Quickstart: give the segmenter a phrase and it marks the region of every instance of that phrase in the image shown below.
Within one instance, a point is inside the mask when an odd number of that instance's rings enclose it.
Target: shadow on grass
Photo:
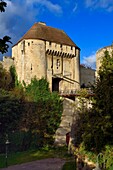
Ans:
[[[75,161],[69,161],[71,162],[66,162],[63,166],[62,170],[76,170],[76,166]]]

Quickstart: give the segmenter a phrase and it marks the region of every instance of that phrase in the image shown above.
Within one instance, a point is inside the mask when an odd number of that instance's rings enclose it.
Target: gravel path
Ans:
[[[65,160],[58,158],[49,158],[47,159],[39,160],[27,163],[26,163],[19,165],[9,166],[8,168],[4,168],[0,169],[1,170],[61,170],[65,162]]]

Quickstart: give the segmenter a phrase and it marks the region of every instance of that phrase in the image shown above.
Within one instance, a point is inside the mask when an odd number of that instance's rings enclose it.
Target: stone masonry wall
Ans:
[[[61,118],[61,122],[59,127],[56,132],[55,137],[55,144],[58,145],[65,145],[66,143],[66,134],[69,132],[71,132],[71,128],[73,121],[74,118],[76,113],[75,114],[74,107],[74,101],[69,99],[65,98],[63,102],[63,113]]]
[[[85,67],[81,65],[80,66],[80,75],[81,80],[80,83],[81,81],[81,85],[84,84],[85,84],[86,87],[91,85],[92,84],[96,83],[95,82],[95,70],[90,68]]]
[[[41,79],[43,76],[45,79],[46,75],[46,67],[45,50],[45,42],[41,40],[35,40],[29,39],[31,40],[25,40],[19,43],[15,46],[12,49],[12,55],[14,58],[14,62],[16,69],[19,81],[22,82],[23,80],[28,84],[30,83],[31,79],[35,77],[35,76],[39,79]]]
[[[109,51],[110,56],[112,52],[113,54],[113,43],[111,46],[107,46],[103,48],[101,48],[101,49],[97,51],[96,56],[96,76],[98,75],[99,67],[100,69],[102,59],[104,55],[104,53],[106,50]]]

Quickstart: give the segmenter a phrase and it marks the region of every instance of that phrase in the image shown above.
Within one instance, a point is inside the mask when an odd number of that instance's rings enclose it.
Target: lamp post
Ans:
[[[9,143],[10,143],[8,139],[8,135],[6,135],[6,143],[5,141],[6,151],[5,155],[6,161],[6,168],[8,165],[8,159],[7,161],[8,157],[8,147]]]

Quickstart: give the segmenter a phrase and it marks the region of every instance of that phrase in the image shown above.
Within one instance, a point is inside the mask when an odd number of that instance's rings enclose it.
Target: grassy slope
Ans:
[[[42,159],[47,158],[55,158],[53,157],[58,158],[56,157],[61,158],[66,158],[67,160],[72,158],[70,157],[69,157],[67,153],[67,149],[65,148],[58,148],[52,149],[48,148],[50,149],[34,150],[32,150],[24,152],[12,153],[8,155],[8,165],[12,165],[19,164],[27,162],[29,162]],[[0,168],[1,168],[5,167],[6,163],[5,165],[6,161],[5,158],[5,154],[1,154],[0,157]]]

